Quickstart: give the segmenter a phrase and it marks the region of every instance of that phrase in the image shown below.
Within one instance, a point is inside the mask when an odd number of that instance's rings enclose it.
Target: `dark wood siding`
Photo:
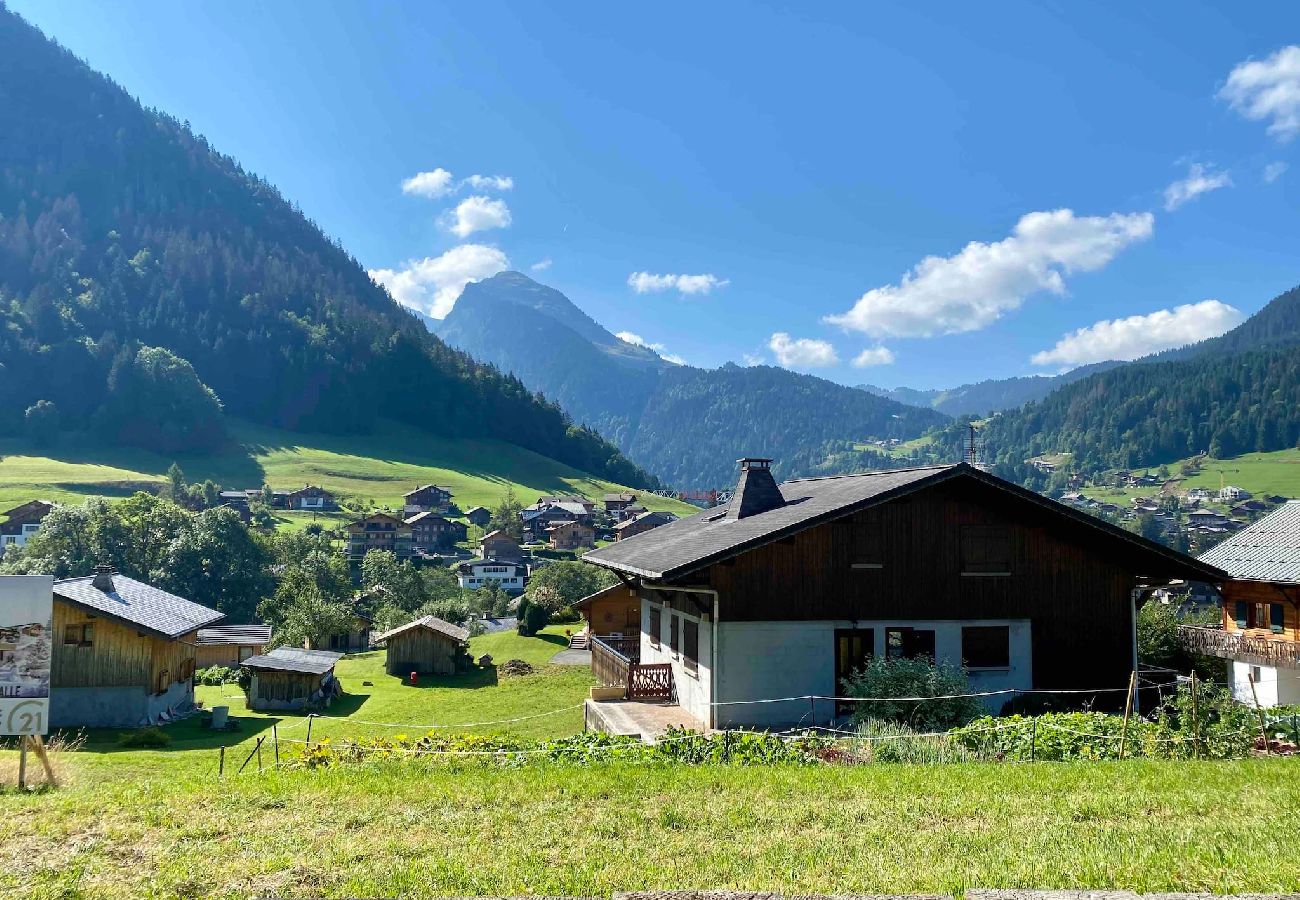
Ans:
[[[428,628],[416,627],[387,638],[387,670],[391,675],[404,676],[413,671],[423,674],[454,674],[456,657],[459,649],[459,642],[448,636]]]

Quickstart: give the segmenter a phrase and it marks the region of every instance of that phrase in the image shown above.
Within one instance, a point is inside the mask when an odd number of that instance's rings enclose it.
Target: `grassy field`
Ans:
[[[426,482],[449,486],[460,508],[496,505],[509,485],[524,503],[530,503],[541,493],[577,492],[596,499],[606,492],[622,490],[621,486],[591,477],[555,461],[500,441],[440,439],[394,423],[374,435],[359,437],[297,434],[244,424],[236,427],[237,447],[220,453],[172,458],[137,449],[62,444],[42,453],[14,440],[0,441],[0,508],[38,497],[73,503],[91,495],[122,496],[162,480],[173,460],[180,463],[191,483],[210,479],[226,487],[252,487],[267,483],[277,488],[291,488],[310,483],[381,506],[399,506],[405,492]],[[698,510],[676,501],[648,494],[642,498],[647,507],[688,515]],[[302,522],[287,519],[286,524],[301,526],[311,519],[308,513]]]
[[[1233,485],[1246,489],[1257,496],[1261,494],[1275,494],[1290,498],[1300,498],[1300,450],[1293,449],[1266,453],[1253,453],[1226,460],[1200,458],[1201,469],[1196,475],[1186,476],[1179,474],[1183,460],[1169,464],[1170,478],[1177,480],[1177,490],[1180,494],[1194,487],[1204,487],[1216,492],[1222,485]],[[1125,487],[1095,486],[1082,489],[1084,494],[1097,500],[1113,502],[1126,507],[1135,496],[1151,497],[1161,493],[1161,486]],[[1155,473],[1156,468],[1135,470]]]

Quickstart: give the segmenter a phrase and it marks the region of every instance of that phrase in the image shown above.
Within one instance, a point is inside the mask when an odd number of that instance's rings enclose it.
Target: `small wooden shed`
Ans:
[[[342,690],[334,674],[334,665],[344,654],[329,651],[311,650],[282,646],[263,654],[245,659],[241,665],[252,673],[247,696],[247,707],[256,710],[296,710],[310,707],[325,708]]]
[[[469,634],[467,630],[430,615],[416,620],[377,636],[375,641],[387,645],[387,670],[391,675],[403,676],[411,672],[426,674],[453,674],[468,661],[466,650]]]
[[[244,660],[264,652],[271,638],[271,626],[259,624],[216,626],[200,629],[197,634],[195,666],[200,669],[215,666],[237,668]]]

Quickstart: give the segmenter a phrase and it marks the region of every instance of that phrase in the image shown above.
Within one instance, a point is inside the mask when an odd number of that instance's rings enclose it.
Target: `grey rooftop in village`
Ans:
[[[470,636],[469,631],[432,615],[428,615],[390,630],[372,638],[376,643],[384,641],[397,634],[416,628],[423,628],[440,633],[455,640],[463,642],[468,640]]]
[[[1204,562],[1224,570],[1235,579],[1293,583],[1300,583],[1300,500],[1290,500],[1277,509],[1245,528],[1233,534],[1198,558]]]
[[[269,642],[271,635],[271,625],[244,624],[240,625],[225,625],[199,629],[196,643],[203,646],[232,645],[255,645]]]
[[[222,613],[118,573],[110,567],[100,566],[94,575],[55,581],[53,591],[55,596],[93,613],[105,615],[136,627],[173,639],[218,621],[224,617]]]
[[[337,652],[305,649],[282,646],[261,655],[250,657],[239,664],[244,667],[256,670],[293,672],[316,675],[324,674],[332,670],[335,664],[344,654]]]

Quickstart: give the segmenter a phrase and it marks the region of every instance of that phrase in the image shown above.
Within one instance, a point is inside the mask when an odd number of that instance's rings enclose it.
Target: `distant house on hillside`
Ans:
[[[581,506],[586,515],[590,515],[594,512],[596,503],[581,495],[542,495],[537,500],[535,506],[547,506],[560,505]]]
[[[213,626],[201,629],[197,633],[195,666],[200,669],[216,666],[235,668],[246,659],[264,652],[271,637],[271,626],[258,624]]]
[[[417,550],[430,551],[445,550],[467,539],[467,529],[464,523],[452,520],[433,512],[420,512],[406,519],[405,523],[411,528],[413,547]]]
[[[353,560],[359,560],[372,550],[386,550],[392,552],[400,559],[407,559],[412,555],[413,549],[412,528],[406,522],[388,513],[377,512],[347,526],[348,536],[348,555]]]
[[[63,579],[54,583],[54,633],[50,701],[50,724],[55,727],[128,727],[169,721],[194,710],[193,682],[198,631],[223,618],[221,613],[117,573],[112,567],[99,566],[92,576]]]
[[[1201,487],[1195,487],[1188,490],[1186,495],[1189,500],[1209,500],[1213,495],[1211,491],[1207,488]]]
[[[332,493],[318,486],[307,485],[302,488],[287,492],[284,501],[286,508],[294,510],[311,511],[322,511],[336,509],[337,505]]]
[[[404,515],[411,516],[420,512],[436,512],[443,513],[447,512],[450,506],[452,495],[452,489],[431,484],[426,484],[404,494]]]
[[[1188,522],[1190,526],[1199,527],[1210,527],[1221,528],[1229,524],[1229,520],[1223,515],[1212,510],[1204,509],[1198,509],[1188,514]]]
[[[548,541],[552,549],[565,550],[588,549],[595,546],[595,532],[591,525],[578,521],[556,523],[547,529]]]
[[[646,511],[631,518],[626,519],[615,526],[616,540],[620,541],[675,521],[677,517],[671,513]]]
[[[480,528],[486,527],[491,520],[492,514],[486,507],[480,506],[475,506],[466,512],[465,516],[468,522],[473,525]]]
[[[604,511],[617,519],[621,519],[623,511],[637,500],[637,495],[629,492],[608,493],[603,496]]]
[[[21,547],[38,532],[41,524],[54,507],[52,501],[34,500],[0,513],[6,519],[0,523],[0,555],[10,546]]]
[[[483,537],[480,542],[480,553],[484,559],[498,559],[518,561],[522,560],[522,551],[518,543],[503,530],[494,530]]]
[[[522,593],[527,584],[527,567],[519,560],[501,558],[503,559],[474,559],[459,563],[453,567],[460,587],[473,590],[486,587],[495,582],[502,590],[513,594]]]
[[[612,570],[637,591],[641,602],[639,641],[620,653],[638,666],[636,670],[592,642],[604,672],[624,671],[625,682],[654,696],[675,695],[683,711],[707,727],[825,723],[837,715],[836,701],[807,699],[839,697],[846,678],[874,657],[927,657],[968,668],[972,691],[1103,690],[1074,700],[1112,706],[1136,665],[1135,613],[1149,591],[1178,580],[1219,581],[1225,574],[1217,568],[965,464],[803,479],[777,484],[765,458],[742,459],[740,478],[730,503],[586,553],[583,561]],[[987,701],[995,711],[1009,694]]]
[[[1221,488],[1218,494],[1219,501],[1225,503],[1233,503],[1252,498],[1252,493],[1236,486],[1228,485]]]
[[[389,674],[403,677],[411,673],[451,675],[468,664],[467,651],[469,632],[465,629],[431,615],[417,619],[375,637],[376,643],[387,646],[386,670]]]
[[[255,710],[299,710],[307,708],[325,709],[342,690],[334,674],[335,663],[342,657],[341,653],[282,646],[263,654],[246,659],[242,664],[251,674],[246,703],[249,708]]]

